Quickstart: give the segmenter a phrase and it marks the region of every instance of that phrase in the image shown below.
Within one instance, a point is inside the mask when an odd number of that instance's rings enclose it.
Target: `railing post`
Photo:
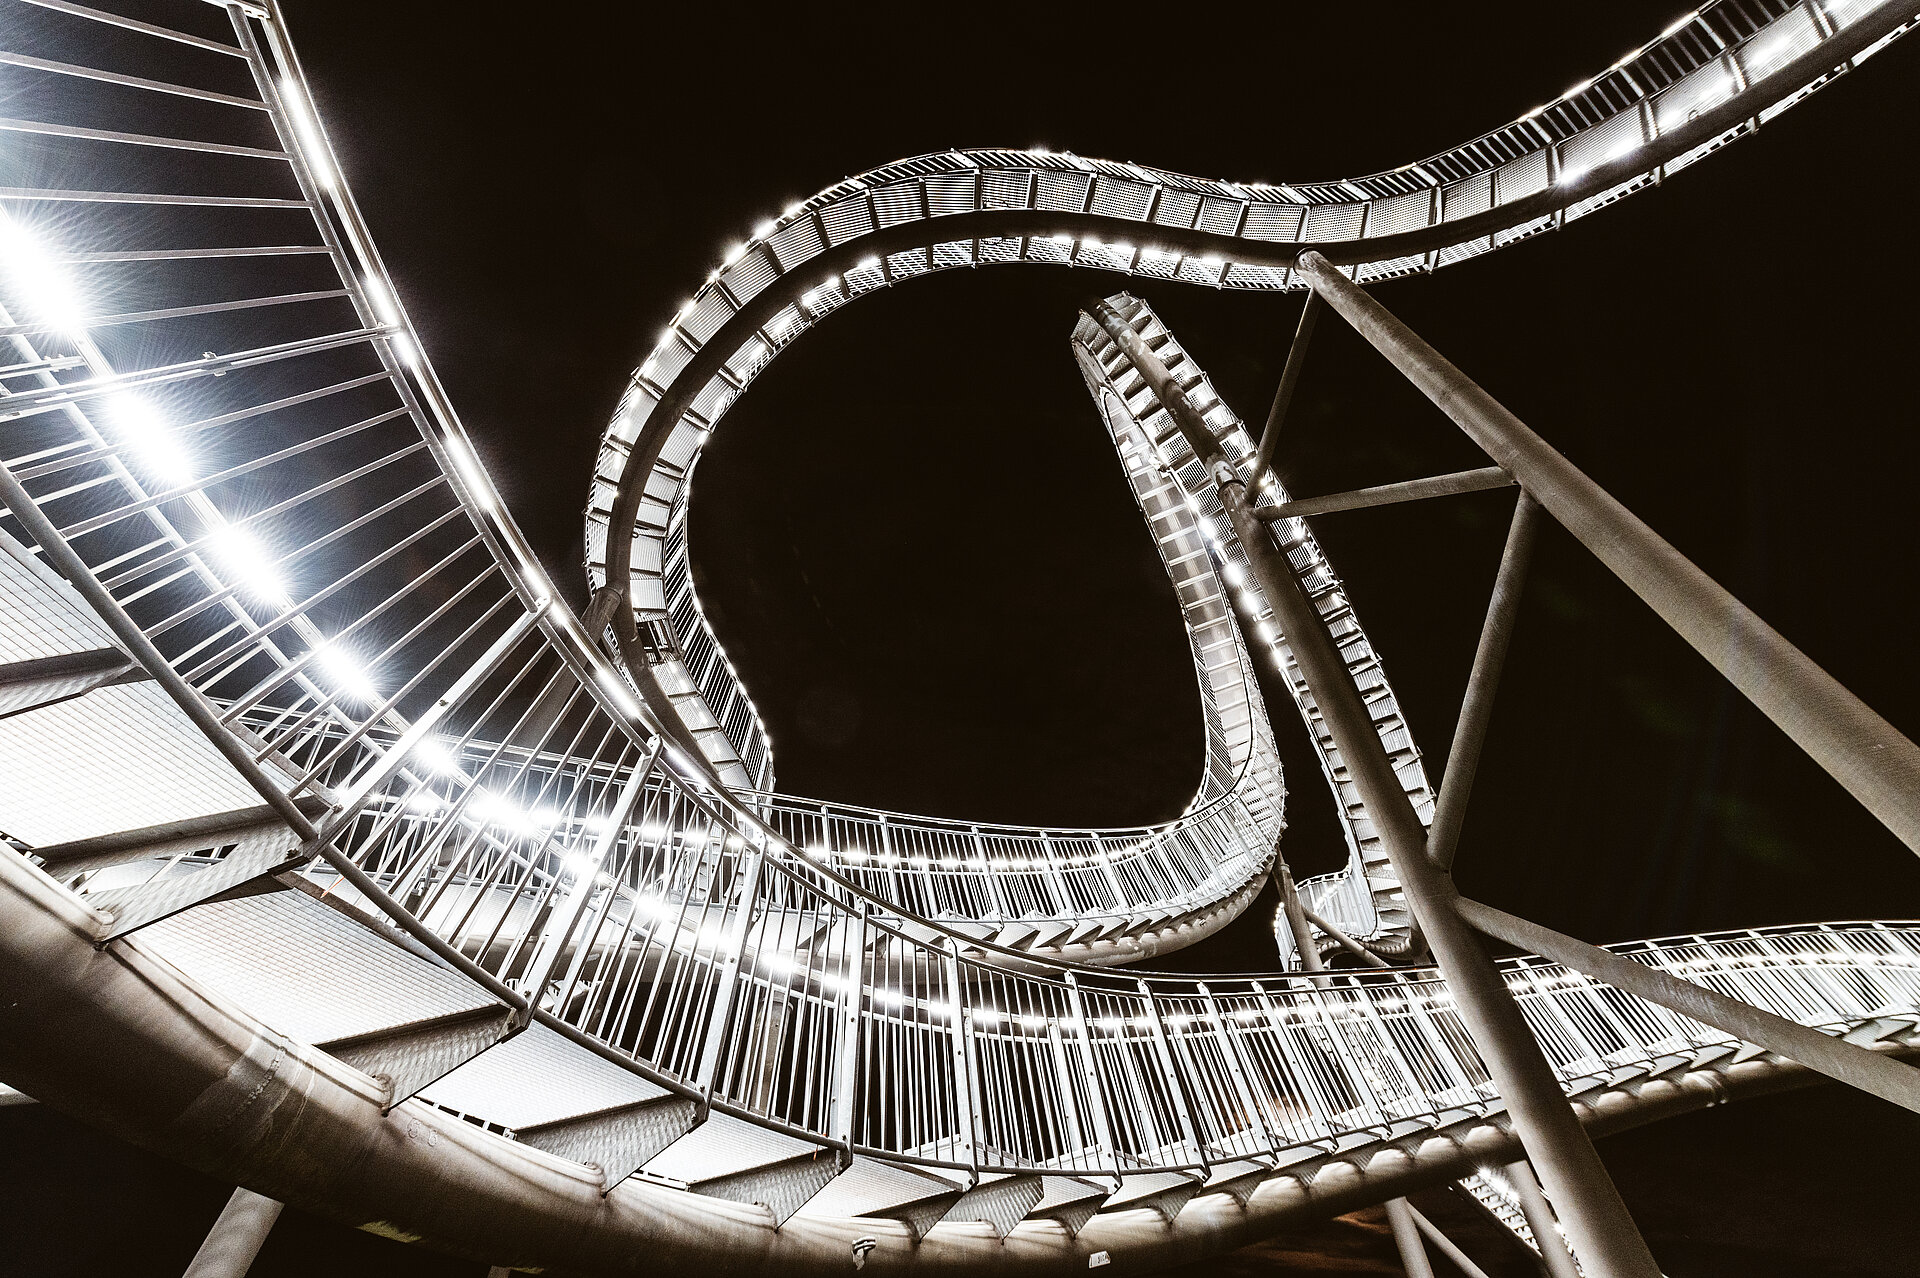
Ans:
[[[1139,994],[1146,1007],[1157,1056],[1171,1096],[1184,1139],[1192,1147],[1203,1164],[1211,1164],[1205,1143],[1194,1119],[1192,1099],[1187,1078],[1175,1062],[1163,1020],[1149,984],[1143,979],[1136,982]]]
[[[853,922],[847,949],[847,969],[841,991],[840,1040],[834,1075],[828,1133],[841,1144],[847,1157],[851,1158],[856,1109],[859,1095],[858,1084],[862,1055],[864,1018],[861,1014],[863,996],[866,985],[865,959],[870,910],[868,903],[863,899]]]
[[[1161,362],[1112,304],[1095,301],[1089,309],[1165,409],[1213,480],[1253,571],[1267,597],[1375,825],[1415,915],[1514,1121],[1516,1130],[1562,1203],[1579,1252],[1609,1278],[1658,1278],[1659,1270],[1486,950],[1457,912],[1454,885],[1426,856],[1426,830],[1411,806],[1338,650],[1287,561],[1253,513],[1245,487],[1204,420]]]
[[[1113,1139],[1110,1115],[1111,1104],[1103,1082],[1093,1041],[1091,1024],[1086,1014],[1084,998],[1075,973],[1070,970],[1064,974],[1071,1008],[1082,1055],[1082,1070],[1085,1077],[1096,1137],[1111,1161],[1110,1170],[1116,1177],[1120,1175],[1120,1152]]]
[[[1251,1086],[1240,1043],[1230,1032],[1217,1000],[1206,983],[1198,983],[1197,989],[1207,1009],[1207,1015],[1220,1042],[1221,1050],[1236,1097],[1245,1112],[1255,1140],[1270,1153],[1278,1154],[1278,1147],[1266,1122],[1263,1110]]]
[[[641,796],[665,738],[658,738],[636,765],[622,789],[605,831],[597,838],[587,866],[575,869],[575,885],[550,918],[523,985],[530,1006],[540,1007],[544,989],[558,965],[567,941],[572,937],[594,894],[599,871],[624,831]],[[582,968],[588,947],[586,937],[577,945],[556,1004],[555,1015],[563,1015],[568,991]]]
[[[724,954],[695,1081],[699,1091],[703,1112],[710,1104],[717,1086],[721,1052],[732,1025],[732,1011],[739,983],[739,972],[748,929],[752,920],[767,852],[765,842],[752,844],[748,862],[739,880],[733,915],[725,921],[722,943]]]
[[[955,1087],[955,1106],[958,1139],[965,1145],[966,1159],[977,1182],[980,1157],[979,1127],[981,1106],[972,1032],[972,1012],[962,986],[956,942],[948,936],[942,958],[947,980],[952,1031],[952,1053]]]

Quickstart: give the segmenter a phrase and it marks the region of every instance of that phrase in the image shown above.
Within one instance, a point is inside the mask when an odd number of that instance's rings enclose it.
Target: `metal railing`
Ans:
[[[766,749],[764,730],[686,582],[672,575],[685,558],[684,495],[706,443],[728,409],[783,349],[840,307],[900,282],[942,270],[1008,263],[1071,265],[1219,288],[1298,290],[1306,285],[1292,258],[1309,245],[1354,269],[1360,283],[1431,270],[1552,230],[1662,180],[1788,108],[1908,28],[1914,6],[1865,0],[1723,0],[1696,10],[1595,77],[1507,125],[1425,159],[1366,177],[1309,183],[1237,184],[1059,152],[981,149],[916,156],[840,181],[755,228],[674,315],[661,341],[641,361],[603,438],[584,517],[589,578],[622,589],[637,619],[702,668],[678,702],[717,763]],[[626,654],[639,679],[653,677],[636,648]]]
[[[179,28],[156,28],[49,1],[7,30],[11,100],[36,118],[9,121],[17,184],[0,191],[0,331],[16,353],[0,373],[0,461],[18,493],[9,529],[76,557],[89,599],[127,645],[152,645],[173,704],[210,713],[239,775],[277,798],[315,801],[307,873],[333,893],[435,941],[455,967],[542,1023],[674,1090],[822,1145],[944,1167],[1125,1171],[1194,1169],[1250,1152],[1284,1151],[1495,1104],[1486,1071],[1432,973],[1131,980],[1091,971],[1013,972],[988,960],[990,941],[960,937],[873,891],[872,868],[809,855],[803,806],[730,792],[675,749],[580,623],[564,611],[458,425],[340,177],[277,15],[184,5]],[[1862,925],[1719,934],[1632,951],[1823,1029],[1913,1010],[1920,993],[1920,936],[1912,926]],[[1568,1082],[1726,1044],[1726,1036],[1546,964],[1517,961],[1506,979]],[[1254,865],[1260,821],[1232,794],[1099,865]],[[180,716],[124,723],[113,752],[49,757],[40,784],[78,765],[98,791],[132,770],[166,774],[175,755],[205,743]],[[106,22],[167,50],[152,78],[97,70],[84,60]],[[925,883],[996,878],[992,842],[971,865],[927,865]],[[220,859],[168,859],[145,883],[187,886]],[[1054,848],[1053,869],[1094,881],[1083,851]],[[875,833],[878,815],[854,813],[836,853]],[[1033,173],[1128,174],[1050,160]],[[197,795],[152,822],[208,814]]]

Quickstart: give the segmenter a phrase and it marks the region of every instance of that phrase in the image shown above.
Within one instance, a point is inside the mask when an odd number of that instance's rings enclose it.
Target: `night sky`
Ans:
[[[1406,163],[1504,122],[1610,63],[1678,17],[1675,0],[1584,6],[1372,4],[1272,23],[1272,6],[934,10],[917,18],[709,3],[649,29],[582,8],[285,1],[292,32],[360,203],[466,426],[563,591],[584,598],[579,519],[597,439],[627,375],[686,297],[752,225],[847,173],[945,146],[1046,146],[1222,178],[1275,181],[1351,176]],[[1199,701],[1175,602],[1067,348],[1079,303],[1126,287],[1148,298],[1243,418],[1263,419],[1301,302],[1048,267],[940,274],[877,294],[801,339],[730,412],[696,473],[691,546],[707,612],[768,721],[783,791],[971,819],[1119,825],[1176,815],[1199,779]],[[1913,676],[1916,268],[1909,244],[1920,137],[1914,36],[1723,153],[1568,229],[1375,294],[1494,395],[1899,728],[1920,732],[1920,680]],[[1462,891],[1594,941],[1779,922],[1920,916],[1920,864],[1565,534],[1542,537],[1458,858]],[[1604,1148],[1671,1274],[1908,1273],[1920,1239],[1885,1195],[1913,1189],[1914,1117],[1857,1097],[1824,1094],[1765,1101],[1608,1142]],[[1489,493],[1316,520],[1438,781],[1513,496]],[[1334,317],[1323,318],[1279,455],[1282,479],[1305,496],[1487,464],[1456,430]],[[1266,684],[1292,791],[1285,853],[1301,875],[1337,868],[1345,854],[1308,741],[1277,682]],[[1237,925],[1160,965],[1195,971],[1272,967],[1269,898]],[[360,1273],[465,1273],[314,1223],[311,1247]],[[52,1116],[0,1109],[0,1145],[25,1179],[26,1151],[81,1140]],[[1325,1231],[1250,1268],[1332,1272],[1342,1238]],[[214,1186],[180,1256],[113,1253],[116,1274],[177,1273],[221,1197]],[[41,1230],[45,1274],[102,1273]],[[269,1253],[256,1273],[309,1273]]]

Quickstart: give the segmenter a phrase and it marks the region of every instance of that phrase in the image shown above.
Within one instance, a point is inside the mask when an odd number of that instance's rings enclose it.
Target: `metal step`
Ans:
[[[605,1194],[692,1129],[700,1117],[701,1107],[693,1098],[670,1094],[657,1098],[515,1130],[515,1137],[528,1145],[601,1170]]]
[[[843,1168],[834,1151],[721,1114],[716,1114],[645,1164],[645,1173],[708,1196],[764,1206],[773,1216],[777,1227],[836,1177]]]
[[[513,1013],[505,1007],[489,1006],[427,1022],[316,1044],[323,1050],[381,1082],[388,1091],[382,1108],[387,1111],[507,1038],[515,1029]]]
[[[146,928],[137,943],[284,1034],[307,1043],[348,1042],[387,1031],[496,1007],[490,995],[457,973],[399,947],[371,928],[299,891],[281,891],[206,904]]]
[[[143,671],[120,649],[110,647],[0,663],[0,718],[85,695],[96,688],[147,677]]]
[[[1123,1176],[1121,1187],[1101,1209],[1106,1212],[1135,1209],[1153,1209],[1170,1224],[1188,1202],[1201,1191],[1203,1181],[1202,1177],[1178,1172]]]
[[[997,1177],[984,1177],[980,1183],[959,1196],[941,1219],[947,1222],[977,1222],[989,1224],[1002,1239],[1041,1201],[1044,1191],[1041,1177],[1034,1175],[1010,1175]]]
[[[1052,1220],[1063,1226],[1070,1236],[1077,1236],[1086,1223],[1103,1207],[1114,1192],[1112,1186],[1089,1179],[1064,1176],[1044,1176],[1042,1197],[1029,1212],[1029,1218]]]

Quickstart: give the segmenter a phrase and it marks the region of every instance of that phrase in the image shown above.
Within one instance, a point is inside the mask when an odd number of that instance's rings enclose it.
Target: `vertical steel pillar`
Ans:
[[[1282,908],[1295,944],[1301,968],[1307,971],[1323,971],[1324,967],[1293,877],[1283,855],[1276,855],[1276,866],[1282,898]]]
[[[1579,1271],[1568,1251],[1557,1221],[1531,1168],[1524,1159],[1505,1167],[1505,1173],[1516,1190],[1523,1214],[1533,1235],[1544,1265],[1551,1278],[1581,1278]]]
[[[1587,548],[1913,851],[1920,851],[1920,748],[1674,548],[1317,252],[1307,251],[1297,265],[1311,287]]]
[[[282,1210],[282,1203],[237,1187],[183,1274],[183,1278],[244,1278]]]
[[[1206,423],[1165,367],[1112,304],[1096,300],[1088,308],[1160,401],[1213,479],[1228,516],[1344,759],[1479,1052],[1508,1106],[1517,1132],[1562,1207],[1577,1250],[1598,1273],[1614,1278],[1659,1278],[1659,1270],[1491,958],[1454,907],[1458,896],[1450,879],[1426,858],[1426,830],[1408,800],[1355,685],[1316,609],[1252,508],[1244,485]]]

